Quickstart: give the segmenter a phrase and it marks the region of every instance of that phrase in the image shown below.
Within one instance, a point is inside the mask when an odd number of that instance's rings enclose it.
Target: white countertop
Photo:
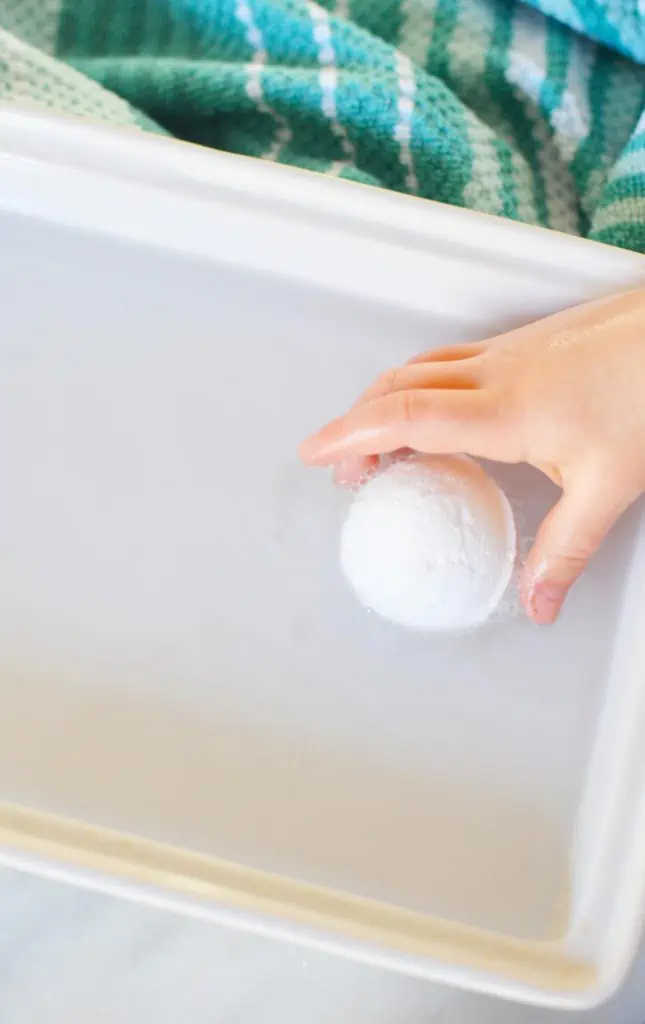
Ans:
[[[619,997],[608,1006],[590,1014],[558,1015],[445,990],[419,981],[363,967],[336,958],[228,930],[216,926],[2,869],[0,875],[0,999],[2,1024],[186,1024],[444,1024],[556,1024],[567,1019],[580,1024],[645,1024],[645,954]]]

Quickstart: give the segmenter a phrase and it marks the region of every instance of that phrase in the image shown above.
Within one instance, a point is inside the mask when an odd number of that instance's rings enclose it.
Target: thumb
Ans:
[[[522,600],[529,617],[539,624],[550,624],[556,621],[569,589],[583,571],[613,525],[637,495],[626,495],[624,489],[613,489],[611,481],[598,470],[591,475],[574,480],[565,490],[561,498],[543,521],[523,571],[521,589]]]

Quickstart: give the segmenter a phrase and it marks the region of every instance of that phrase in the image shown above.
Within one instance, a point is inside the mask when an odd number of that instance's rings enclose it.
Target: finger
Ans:
[[[516,461],[508,456],[512,446],[512,434],[503,431],[489,395],[482,391],[405,390],[357,406],[344,416],[332,422],[303,443],[300,450],[302,459],[309,464],[324,465],[334,463],[347,454],[380,455],[405,448],[432,454],[462,452],[503,461]]]
[[[355,406],[398,391],[407,390],[436,389],[453,390],[472,390],[479,387],[479,379],[475,367],[468,361],[461,363],[430,363],[407,365],[390,370],[380,376],[358,399]]]
[[[347,455],[334,466],[334,480],[339,486],[348,487],[355,487],[361,484],[375,471],[379,464],[378,456]]]
[[[596,472],[570,486],[542,523],[523,571],[521,586],[522,599],[528,614],[537,624],[550,624],[556,620],[569,589],[583,571],[613,525],[637,495],[620,488],[612,489],[605,474]]]
[[[433,350],[429,350],[410,359],[406,365],[411,366],[420,363],[429,363],[456,362],[474,358],[482,354],[485,350],[486,344],[482,342],[460,345],[444,346]]]
[[[365,483],[379,467],[381,461],[379,456],[373,456],[347,455],[334,464],[334,480],[340,487],[358,487]],[[390,454],[395,458],[408,458],[414,454],[411,448],[403,448]]]

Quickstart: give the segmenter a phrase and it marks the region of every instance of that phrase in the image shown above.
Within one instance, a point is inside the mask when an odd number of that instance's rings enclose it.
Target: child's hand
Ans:
[[[350,484],[374,468],[380,455],[405,448],[428,453],[465,453],[507,463],[527,462],[541,470],[563,489],[563,496],[543,522],[522,574],[522,598],[529,615],[539,624],[555,621],[567,592],[618,517],[645,489],[645,289],[579,307],[487,342],[432,351],[380,377],[347,414],[329,424],[302,445],[301,455],[310,464],[335,466],[337,479]]]

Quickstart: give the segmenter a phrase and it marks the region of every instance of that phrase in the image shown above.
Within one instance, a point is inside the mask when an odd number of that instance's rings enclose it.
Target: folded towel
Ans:
[[[0,0],[0,98],[167,133],[209,146],[281,162],[575,233],[645,252],[645,65],[645,8],[641,0],[536,0],[532,7],[514,0],[183,0]]]

